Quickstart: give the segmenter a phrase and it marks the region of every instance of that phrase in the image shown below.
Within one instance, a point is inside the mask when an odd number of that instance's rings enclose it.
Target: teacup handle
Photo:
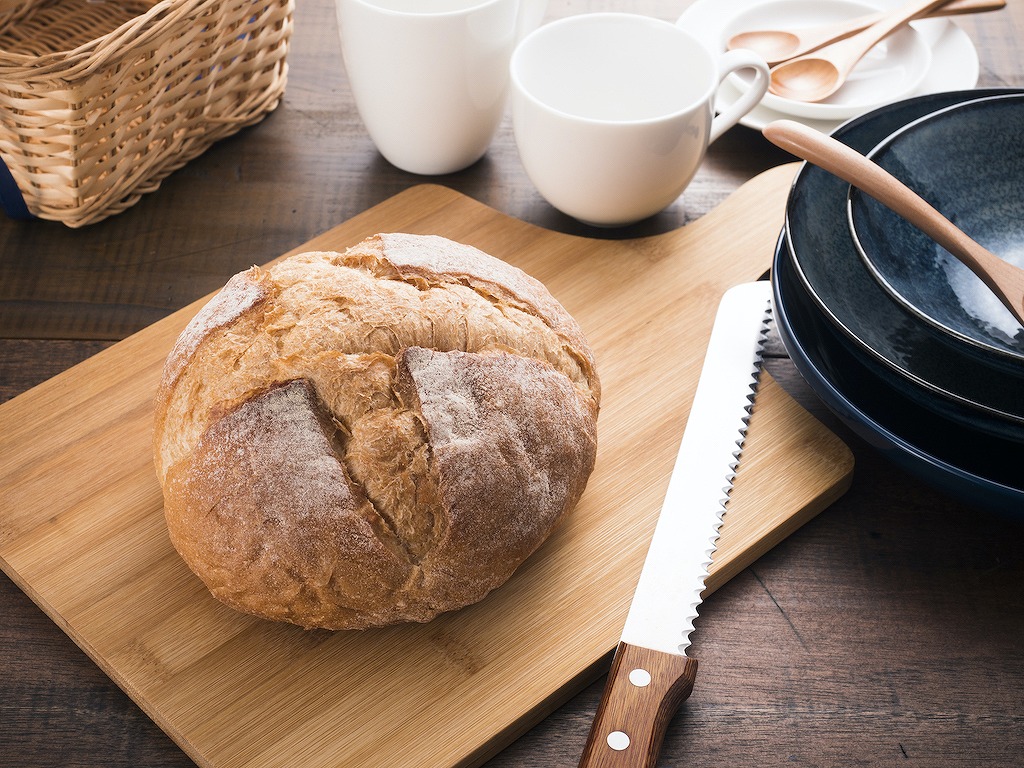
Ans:
[[[718,88],[731,73],[741,69],[754,69],[755,79],[736,101],[713,119],[710,131],[709,143],[713,142],[727,130],[732,127],[758,104],[767,92],[770,81],[770,75],[767,63],[759,56],[751,51],[743,49],[736,49],[724,53],[718,60]]]

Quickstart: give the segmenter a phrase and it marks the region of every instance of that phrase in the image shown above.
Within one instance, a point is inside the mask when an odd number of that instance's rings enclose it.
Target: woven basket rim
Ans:
[[[160,0],[147,11],[125,22],[117,28],[71,50],[54,52],[40,56],[6,52],[0,48],[0,73],[7,77],[14,75],[26,75],[34,78],[43,76],[69,78],[87,74],[102,66],[109,61],[126,53],[165,33],[170,26],[178,22],[183,16],[211,6],[230,4],[232,0]]]
[[[259,121],[279,104],[285,87],[295,0],[147,0],[147,5],[129,5],[129,20],[103,36],[82,17],[76,41],[96,33],[95,39],[66,52],[39,57],[0,53],[0,100],[5,118],[0,126],[0,167],[6,166],[30,216],[80,228],[133,206],[142,196],[157,189],[163,179],[221,139]],[[10,23],[28,20],[37,0],[14,0],[20,4]],[[5,195],[3,208],[15,219],[23,214]],[[74,21],[76,13],[56,13],[57,22]],[[11,0],[0,0],[5,7],[12,8]]]

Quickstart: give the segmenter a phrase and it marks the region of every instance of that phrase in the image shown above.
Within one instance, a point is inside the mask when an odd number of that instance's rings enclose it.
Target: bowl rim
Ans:
[[[1024,362],[1024,346],[1018,349],[993,343],[964,332],[932,316],[903,294],[889,279],[886,273],[877,263],[858,233],[854,208],[854,197],[867,195],[851,185],[847,191],[846,209],[848,226],[853,243],[860,258],[874,278],[894,300],[919,319],[930,325],[942,334],[947,334],[959,342],[970,345],[984,354],[989,353],[1011,360]],[[950,113],[960,112],[1006,101],[1024,104],[1024,93],[1010,93],[983,97],[948,106],[911,121],[885,138],[866,153],[866,157],[873,160],[901,138],[925,124],[948,117]]]

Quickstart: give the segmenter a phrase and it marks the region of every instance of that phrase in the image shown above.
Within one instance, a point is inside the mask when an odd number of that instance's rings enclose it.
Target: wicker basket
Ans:
[[[30,215],[80,227],[122,211],[159,186],[162,179],[219,140],[259,120],[277,106],[285,86],[294,0],[0,0],[0,155]]]

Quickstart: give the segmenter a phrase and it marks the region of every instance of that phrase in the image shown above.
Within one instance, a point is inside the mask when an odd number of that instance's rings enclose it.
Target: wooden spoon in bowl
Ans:
[[[883,19],[885,13],[881,11],[846,20],[788,30],[778,29],[749,30],[736,33],[727,42],[727,49],[745,48],[761,55],[770,66],[815,50],[827,44],[841,40],[859,32]],[[969,14],[1005,9],[1006,0],[953,0],[947,4],[913,18],[917,19]]]
[[[772,143],[850,183],[907,220],[933,239],[974,272],[1009,310],[1020,323],[1024,326],[1024,270],[1000,258],[977,243],[909,188],[878,165],[841,142],[795,121],[777,120],[764,127],[763,134]]]
[[[797,101],[814,102],[823,100],[837,91],[844,83],[852,70],[868,51],[884,38],[913,18],[950,2],[950,0],[912,0],[904,5],[885,14],[881,20],[857,34],[826,46],[806,55],[790,59],[772,68],[769,90],[776,95]]]

